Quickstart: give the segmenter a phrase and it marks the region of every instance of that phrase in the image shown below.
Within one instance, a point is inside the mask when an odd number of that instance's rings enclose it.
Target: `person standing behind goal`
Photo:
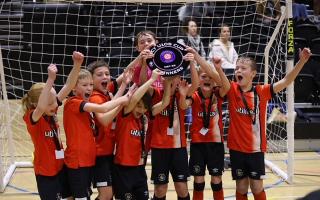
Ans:
[[[58,106],[62,105],[62,102],[75,86],[77,79],[84,57],[80,52],[73,52],[73,67],[69,75],[66,83],[58,93],[58,95],[53,87],[54,82],[56,78],[57,68],[55,64],[50,64],[48,68],[48,78],[46,83],[37,83],[32,86],[28,92],[22,99],[22,105],[25,112],[23,119],[26,123],[27,129],[34,145],[34,158],[33,162],[39,196],[43,200],[54,200],[62,198],[67,198],[71,196],[68,186],[67,179],[64,167],[64,155],[63,146],[60,137],[60,133],[56,115],[57,113]]]
[[[276,83],[260,85],[253,85],[253,80],[257,72],[257,66],[253,59],[246,57],[240,57],[236,63],[235,76],[236,82],[231,81],[231,87],[227,94],[228,104],[229,102],[230,123],[228,133],[228,139],[227,143],[230,150],[230,157],[232,173],[232,177],[236,182],[236,200],[248,200],[247,195],[249,184],[255,200],[266,200],[266,195],[263,186],[263,181],[262,179],[265,174],[264,154],[267,150],[266,127],[266,111],[268,102],[274,95],[287,87],[296,77],[311,55],[311,51],[305,47],[300,53],[300,59],[293,69],[287,73],[285,77]]]

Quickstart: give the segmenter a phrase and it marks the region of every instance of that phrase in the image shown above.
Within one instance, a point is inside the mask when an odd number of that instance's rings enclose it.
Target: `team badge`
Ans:
[[[125,200],[132,200],[133,198],[132,194],[130,193],[126,193],[124,194]]]
[[[195,174],[201,173],[200,172],[200,166],[198,165],[194,165],[193,168]]]
[[[166,177],[166,175],[162,173],[163,174],[159,174],[158,176],[158,180],[162,182],[163,181],[165,181]]]

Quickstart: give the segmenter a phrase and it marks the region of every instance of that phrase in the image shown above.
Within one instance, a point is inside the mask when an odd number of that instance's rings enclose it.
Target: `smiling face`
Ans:
[[[155,46],[157,42],[154,36],[148,33],[142,33],[142,34],[137,36],[137,44],[136,48],[138,52],[140,52],[144,50],[148,47]]]
[[[256,70],[256,66],[255,61],[249,58],[239,58],[236,64],[235,73],[235,78],[240,87],[244,90],[249,89],[251,88],[253,79],[255,76],[257,72]]]
[[[191,21],[188,22],[188,34],[189,34],[194,37],[197,36],[198,32],[197,34],[197,26],[196,22],[191,20]]]
[[[103,66],[96,68],[93,73],[92,77],[93,81],[94,89],[104,93],[108,92],[107,91],[107,85],[111,80],[110,72],[108,67],[106,66]]]

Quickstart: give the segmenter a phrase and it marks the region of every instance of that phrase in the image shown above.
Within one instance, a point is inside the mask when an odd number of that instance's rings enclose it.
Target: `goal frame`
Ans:
[[[3,121],[1,125],[0,136],[8,135],[9,161],[6,165],[10,165],[9,166],[4,174],[3,160],[2,155],[4,155],[0,147],[0,192],[4,192],[4,191],[17,167],[31,167],[34,165],[30,162],[15,162],[15,148],[13,144],[10,116],[10,106],[7,94],[4,70],[3,61],[1,50],[1,45],[0,48],[0,64],[1,86],[1,95],[0,108],[2,108]],[[294,97],[294,85],[292,82],[287,88],[287,122],[286,126],[287,130],[287,172],[284,171],[270,161],[265,159],[266,166],[285,181],[290,184],[293,182],[294,168]],[[265,57],[265,66],[264,73],[268,75],[269,61],[268,57],[270,48],[275,39],[276,34],[284,20],[288,20],[292,19],[292,0],[286,0],[286,6],[281,9],[282,14],[267,46],[264,53]],[[152,0],[154,1],[138,0],[131,1],[125,0],[110,0],[107,2],[115,2],[146,3],[144,2],[153,3],[191,3],[204,2],[203,0],[179,0],[175,1],[171,0]],[[286,70],[288,71],[292,69],[294,64],[293,57],[291,56],[286,56]],[[206,2],[226,2],[226,0],[207,0]],[[106,0],[92,0],[95,2],[103,2]],[[265,77],[264,83],[268,82],[267,75]],[[81,0],[80,3],[90,1],[88,0]],[[263,0],[256,0],[256,2],[263,2]],[[286,38],[293,40],[293,35],[291,38]],[[236,0],[238,1],[244,1],[246,0]],[[232,1],[237,1],[235,0],[229,0]]]

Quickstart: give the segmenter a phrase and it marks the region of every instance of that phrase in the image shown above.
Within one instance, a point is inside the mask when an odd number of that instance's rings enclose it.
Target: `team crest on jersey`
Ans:
[[[131,130],[130,133],[133,137],[134,136],[140,137],[142,133],[142,131],[140,130]]]
[[[125,200],[132,200],[133,199],[133,195],[130,193],[126,193],[124,194]]]
[[[166,177],[166,175],[162,173],[163,174],[159,174],[158,176],[158,180],[161,181],[165,181]]]
[[[200,166],[198,165],[194,165],[193,168],[194,173],[196,174],[200,173]]]

